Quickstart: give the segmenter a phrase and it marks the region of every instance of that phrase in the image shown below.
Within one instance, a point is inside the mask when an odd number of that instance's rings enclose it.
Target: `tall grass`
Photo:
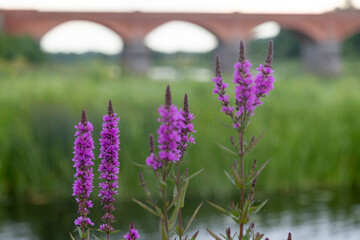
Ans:
[[[158,116],[157,109],[163,102],[165,86],[170,82],[151,81],[145,77],[125,75],[121,75],[119,68],[115,65],[87,62],[70,65],[52,65],[30,66],[23,62],[8,63],[0,62],[0,196],[29,197],[36,202],[46,201],[49,196],[70,196],[73,179],[72,156],[74,125],[80,120],[82,108],[87,111],[89,121],[93,122],[95,144],[98,145],[101,120],[107,109],[107,103],[110,98],[113,102],[114,109],[120,116],[121,151],[119,156],[121,163],[119,197],[127,198],[141,194],[141,188],[137,186],[137,174],[141,169],[131,164],[131,161],[144,162],[148,152],[148,136],[151,132],[155,133],[159,125],[156,120]],[[304,73],[296,62],[279,63],[274,67],[276,80],[274,91],[258,109],[248,131],[257,136],[266,128],[266,134],[251,157],[257,158],[259,163],[265,162],[267,156],[271,156],[272,160],[260,178],[259,188],[272,191],[285,191],[308,190],[316,188],[354,188],[360,186],[360,116],[359,112],[360,100],[360,87],[358,62],[347,63],[344,75],[339,77],[323,78]],[[189,149],[185,164],[193,171],[205,167],[205,171],[194,180],[188,192],[193,196],[224,196],[232,194],[231,184],[225,184],[227,180],[221,169],[227,168],[233,160],[232,156],[220,149],[216,144],[226,142],[231,133],[230,129],[225,135],[215,116],[222,118],[219,104],[212,92],[213,82],[177,81],[170,83],[173,91],[173,102],[180,106],[185,93],[189,94],[190,108],[195,115],[196,144]],[[225,81],[231,82],[231,77],[225,77]]]

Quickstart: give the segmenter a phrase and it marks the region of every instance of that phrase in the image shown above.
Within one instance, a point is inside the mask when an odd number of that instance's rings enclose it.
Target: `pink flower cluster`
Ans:
[[[191,133],[195,133],[194,127],[192,122],[190,121],[194,119],[195,119],[194,115],[190,112],[188,104],[188,98],[187,94],[185,94],[184,101],[184,106],[183,110],[180,109],[183,119],[183,127],[181,130],[181,135],[180,133],[181,140],[178,147],[179,150],[181,155],[180,160],[182,159],[188,147],[188,143],[196,144],[195,143],[195,139]]]
[[[223,80],[221,76],[219,56],[216,57],[216,75],[213,79],[215,86],[213,93],[218,95],[218,100],[221,101],[222,107],[221,112],[225,112],[225,114],[230,115],[234,121],[233,126],[237,128],[240,127],[242,116],[253,115],[256,107],[264,103],[260,101],[261,97],[264,97],[269,94],[269,91],[273,89],[273,84],[275,80],[273,76],[273,72],[271,65],[273,48],[272,41],[270,41],[265,65],[261,65],[255,70],[259,71],[255,77],[249,72],[252,65],[248,60],[245,60],[245,52],[243,43],[240,44],[240,52],[239,61],[234,66],[233,83],[237,84],[235,88],[235,107],[229,107],[229,95],[226,95],[225,89],[229,86]],[[233,114],[234,109],[236,109],[235,117]]]
[[[129,232],[125,235],[122,237],[128,240],[135,240],[140,238],[139,233],[138,235],[138,230],[135,229],[134,224],[135,223],[131,222],[129,230]]]
[[[113,113],[112,103],[109,100],[108,114],[103,117],[104,122],[102,126],[101,136],[100,141],[100,145],[101,145],[99,158],[101,159],[101,163],[99,165],[99,169],[100,175],[99,179],[104,180],[98,185],[101,189],[99,192],[99,197],[102,197],[101,202],[103,209],[105,213],[102,219],[105,223],[100,226],[100,230],[110,233],[115,229],[109,224],[115,220],[115,218],[112,213],[115,209],[113,203],[115,200],[114,195],[118,194],[117,193],[118,183],[118,178],[120,162],[118,160],[118,151],[120,150],[119,145],[119,133],[118,124],[120,118],[116,118],[116,113]]]
[[[73,186],[73,196],[75,196],[78,204],[78,213],[81,215],[74,221],[75,225],[83,227],[87,227],[87,225],[94,225],[94,223],[87,217],[89,210],[93,205],[92,201],[89,200],[93,187],[93,180],[94,176],[92,167],[94,164],[94,153],[93,155],[94,144],[92,136],[93,127],[91,123],[87,121],[85,110],[82,113],[82,119],[75,128],[77,129],[75,134],[76,138],[74,144],[74,155],[73,159],[74,165],[72,166],[76,168],[76,172],[74,176],[75,180]]]
[[[187,99],[187,95],[185,95],[184,104],[184,109],[179,111],[177,107],[172,104],[171,97],[170,87],[167,85],[165,101],[165,105],[162,105],[158,110],[160,117],[158,120],[161,124],[157,132],[158,134],[158,139],[157,139],[159,151],[157,156],[153,150],[153,139],[150,135],[150,156],[146,160],[146,164],[155,170],[161,167],[165,162],[177,162],[181,160],[188,146],[187,143],[195,143],[195,139],[189,134],[195,132],[193,125],[191,121],[195,117],[189,112]]]
[[[230,85],[226,83],[224,83],[222,78],[220,68],[220,63],[219,56],[216,56],[216,75],[213,79],[213,82],[215,82],[215,89],[213,89],[213,94],[218,94],[218,100],[222,102],[222,107],[221,112],[225,112],[225,114],[232,116],[234,109],[234,107],[229,107],[229,100],[230,96],[226,94],[225,89]]]

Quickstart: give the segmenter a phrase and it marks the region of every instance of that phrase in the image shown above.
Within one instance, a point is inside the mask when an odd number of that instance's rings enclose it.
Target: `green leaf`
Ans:
[[[221,238],[220,238],[211,231],[210,229],[206,228],[206,229],[211,236],[215,239],[217,240],[221,240]]]
[[[178,214],[179,208],[180,205],[178,203],[177,205],[174,209],[168,222],[168,228],[171,229],[172,229],[174,224],[175,224]]]
[[[256,146],[258,143],[262,138],[265,132],[265,129],[255,140],[250,142],[249,145],[245,151],[245,154],[249,154]]]
[[[243,223],[243,224],[247,224],[249,219],[250,203],[248,199],[246,199],[245,202],[243,209],[241,213],[240,224]]]
[[[156,212],[148,206],[140,201],[136,200],[137,199],[132,199],[133,201],[146,210],[151,213],[163,219],[163,215]]]
[[[196,209],[190,219],[184,231],[185,232],[188,230],[197,214],[201,207],[203,203],[204,202],[201,202]]]
[[[69,233],[72,240],[76,240],[75,239],[72,235],[73,234]]]
[[[215,204],[208,201],[206,202],[218,210],[226,215],[230,216],[232,215],[223,208]]]
[[[237,186],[234,180],[225,169],[224,171],[225,173],[228,178],[233,184],[236,188]]]
[[[199,174],[205,169],[203,168],[199,170],[193,174],[188,177],[187,179],[191,179],[198,175]]]
[[[258,205],[259,206],[253,207],[257,210],[253,211],[253,215],[257,214],[265,205],[268,201],[268,199],[265,200],[265,201]]]
[[[184,206],[186,191],[187,189],[191,178],[189,178],[185,183],[182,188],[181,191],[181,198],[180,207],[183,208]]]
[[[216,116],[218,115],[215,115],[215,117],[219,123],[228,128],[229,128],[233,129],[234,127],[225,123]]]
[[[251,117],[251,113],[249,113],[245,116],[245,120],[240,128],[238,128],[239,133],[240,131],[244,131],[248,126],[250,122]]]
[[[272,159],[268,159],[256,173],[254,174],[253,179],[257,178],[257,177],[263,170],[270,161]]]
[[[238,175],[237,171],[234,165],[231,165],[231,167],[234,177],[235,182],[235,186],[239,189],[243,189],[244,187],[244,185],[241,180],[239,176]]]
[[[146,165],[142,164],[132,161],[131,163],[136,166],[143,168],[152,169],[151,167]]]
[[[218,143],[216,143],[219,147],[228,152],[236,156],[240,155],[239,154],[222,145]]]
[[[170,204],[167,209],[169,210],[173,205],[177,203],[180,198],[181,200],[182,201],[183,201],[183,197],[186,197],[182,195],[186,193],[183,193],[184,189],[185,187],[186,189],[187,187],[190,181],[190,178],[188,178],[184,185],[181,188],[179,194],[178,192],[174,198],[173,196],[173,199],[171,203]],[[176,191],[177,193],[177,189],[174,189],[174,193]],[[187,190],[185,189],[185,191]],[[181,206],[181,203],[180,204]]]
[[[82,238],[83,233],[80,227],[76,227],[79,234],[79,237]]]

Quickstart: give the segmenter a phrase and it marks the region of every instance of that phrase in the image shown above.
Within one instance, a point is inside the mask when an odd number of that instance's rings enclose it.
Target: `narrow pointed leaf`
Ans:
[[[233,130],[234,127],[230,125],[225,123],[216,116],[218,115],[215,115],[215,117],[219,123],[228,128],[232,128]]]
[[[183,188],[181,190],[181,198],[180,207],[183,208],[184,206],[186,191],[187,189],[191,178],[189,178],[185,183],[183,186]]]
[[[266,200],[256,207],[256,209],[253,214],[255,215],[257,213],[263,208],[268,201],[268,199],[266,199]]]
[[[228,178],[233,184],[236,188],[237,186],[234,180],[225,169],[224,171],[225,173]]]
[[[185,183],[181,188],[179,193],[176,194],[176,197],[173,197],[173,199],[171,203],[170,204],[167,209],[169,210],[175,203],[176,206],[178,202],[183,200],[182,198],[183,196],[184,188],[187,188],[188,184],[189,186],[190,179],[189,177]],[[185,190],[186,192],[186,189]],[[181,202],[180,203],[181,205]]]
[[[270,161],[272,159],[268,159],[256,173],[254,174],[253,179],[257,178],[257,177],[263,170]]]
[[[192,179],[193,178],[199,174],[205,169],[203,168],[199,170],[188,177],[188,179]]]
[[[69,233],[72,240],[76,240],[75,239],[72,235],[73,234]]]
[[[223,208],[215,204],[208,201],[206,202],[212,206],[226,215],[230,216],[232,215]]]
[[[176,221],[178,215],[179,207],[181,205],[177,204],[172,213],[170,218],[168,222],[168,228],[171,229],[172,229]]]
[[[77,227],[77,230],[79,234],[79,237],[82,238],[83,233],[80,227]]]
[[[256,146],[262,138],[265,132],[265,130],[256,138],[255,139],[255,140],[249,144],[248,148],[245,150],[245,154],[249,154]]]
[[[238,175],[237,171],[234,165],[232,165],[231,168],[234,176],[235,186],[239,189],[243,189],[244,187],[244,186],[239,176]]]
[[[240,155],[239,154],[222,145],[218,143],[217,144],[218,146],[224,150],[236,156]]]
[[[211,236],[215,239],[217,240],[221,240],[221,238],[219,237],[210,230],[211,229],[206,228],[206,229]]]
[[[146,168],[151,169],[151,167],[146,165],[142,164],[132,161],[131,163],[136,166],[143,168]]]
[[[136,200],[137,199],[132,199],[133,201],[146,210],[151,213],[158,217],[163,218],[162,213],[161,215],[155,211],[145,204],[140,201]]]
[[[189,221],[185,229],[184,228],[184,232],[186,232],[188,230],[197,214],[201,207],[203,203],[204,202],[201,202],[194,212]]]

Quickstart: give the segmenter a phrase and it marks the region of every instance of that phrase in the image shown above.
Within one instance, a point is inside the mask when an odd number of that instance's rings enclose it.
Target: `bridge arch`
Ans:
[[[51,52],[67,52],[84,53],[89,51],[96,52],[102,52],[108,54],[119,54],[123,48],[123,41],[120,35],[107,26],[92,21],[74,20],[70,20],[59,24],[52,28],[44,34],[40,40],[41,47],[46,51]]]
[[[212,32],[200,25],[192,22],[187,21],[183,21],[171,20],[159,25],[147,34],[144,39],[146,46],[154,50],[165,52],[175,52],[179,51],[190,52],[208,52],[216,48],[219,43],[218,37]],[[167,48],[164,48],[164,44],[168,45]],[[182,41],[177,40],[182,38]],[[186,38],[183,36],[189,36]]]

